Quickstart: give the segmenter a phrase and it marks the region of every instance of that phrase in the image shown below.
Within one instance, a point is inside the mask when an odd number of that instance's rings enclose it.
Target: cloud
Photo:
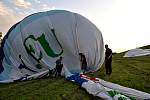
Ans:
[[[53,7],[50,7],[50,6],[46,4],[43,4],[39,7],[43,9],[41,10],[45,10],[43,11],[48,10],[53,10],[57,8]]]
[[[19,7],[29,8],[31,5],[31,3],[27,1],[23,0],[14,0],[14,4]]]
[[[7,8],[1,1],[0,4],[0,14],[1,16],[6,15],[13,12],[12,11],[12,10]]]
[[[36,0],[32,0],[32,6],[31,10],[35,12],[36,10],[36,12],[43,11],[53,10],[56,9],[52,4],[52,3],[44,1]]]
[[[32,0],[37,3],[41,3],[41,1],[39,0]]]
[[[9,25],[10,23],[14,22],[15,18],[15,16],[11,14],[13,14],[13,11],[5,6],[1,1],[0,3],[0,20],[1,20],[0,24],[1,28],[0,26],[0,31],[5,32],[6,32],[6,28],[10,26]]]
[[[36,0],[33,0],[40,4],[36,6],[29,7],[30,6],[32,5],[28,2],[23,0],[16,0],[12,2],[14,3],[12,4],[15,4],[15,6],[13,6],[13,9],[11,9],[12,5],[11,7],[5,3],[1,1],[0,2],[0,18],[1,22],[0,23],[0,32],[6,33],[10,27],[22,19],[26,16],[32,14],[30,13],[34,13],[40,11],[54,10],[56,8],[48,5],[49,4],[40,3],[40,1]],[[21,9],[18,7],[22,7],[21,6],[25,8],[26,9]],[[27,8],[28,6],[29,8]]]
[[[0,26],[0,32],[3,32],[5,34],[12,25],[14,24],[26,15],[26,14],[17,13],[5,5],[3,4],[5,3],[0,2],[0,21],[1,19]]]

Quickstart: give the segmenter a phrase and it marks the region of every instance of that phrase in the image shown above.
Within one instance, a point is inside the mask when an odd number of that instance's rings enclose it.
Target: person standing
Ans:
[[[106,51],[105,52],[105,62],[106,74],[109,75],[112,73],[112,64],[111,66],[112,60],[112,50],[109,48],[108,47],[107,43],[105,46]]]
[[[82,70],[84,74],[87,69],[87,63],[85,55],[83,53],[79,53],[80,57],[81,66],[81,70]]]
[[[61,76],[61,73],[63,65],[62,61],[63,57],[61,57],[57,60],[56,61],[56,69],[55,78],[57,76]]]

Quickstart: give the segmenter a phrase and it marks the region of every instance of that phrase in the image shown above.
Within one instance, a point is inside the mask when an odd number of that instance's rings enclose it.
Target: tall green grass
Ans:
[[[28,81],[12,83],[8,84],[0,84],[0,100],[101,100],[100,98],[90,95],[82,88],[74,83],[67,81],[63,78],[54,78],[40,79]],[[113,55],[112,68],[113,70],[111,75],[110,76],[105,74],[105,71],[104,64],[101,68],[101,69],[96,72],[86,74],[89,76],[93,76],[115,83],[128,87],[150,93],[150,56],[146,56],[130,58],[123,58],[124,53],[119,53],[121,54],[115,54]]]

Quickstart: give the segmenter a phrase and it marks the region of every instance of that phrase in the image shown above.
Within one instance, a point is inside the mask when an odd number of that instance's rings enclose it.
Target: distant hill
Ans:
[[[141,49],[150,49],[150,45],[145,45],[147,46],[138,47]],[[130,50],[126,50],[128,51],[124,51],[117,54],[124,54]],[[112,53],[115,54],[116,54],[116,52]]]
[[[148,46],[139,47],[142,49],[150,49],[150,45],[146,45]]]

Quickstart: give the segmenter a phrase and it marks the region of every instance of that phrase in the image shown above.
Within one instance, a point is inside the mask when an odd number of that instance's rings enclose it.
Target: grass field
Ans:
[[[51,78],[47,79],[42,79],[27,81],[14,83],[8,84],[0,84],[0,100],[101,100],[101,99],[88,94],[85,90],[81,88],[77,85],[71,82],[67,81],[63,78]],[[119,53],[121,54],[114,54],[113,56],[113,60],[112,64],[113,70],[112,74],[109,76],[105,74],[105,70],[103,65],[101,69],[96,72],[86,74],[89,76],[93,76],[115,83],[128,87],[150,93],[150,56],[146,56],[130,58],[123,58],[124,53]]]

